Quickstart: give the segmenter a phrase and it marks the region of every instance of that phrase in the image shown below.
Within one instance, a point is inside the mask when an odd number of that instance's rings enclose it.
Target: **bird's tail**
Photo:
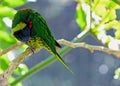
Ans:
[[[55,55],[57,58],[65,67],[67,69],[72,73],[74,74],[74,73],[71,69],[65,62],[57,52]]]
[[[54,54],[59,61],[63,64],[65,68],[71,72],[73,75],[74,73],[71,69],[65,62],[61,57],[56,51],[57,50],[51,49],[49,48],[51,47],[45,47],[45,49],[47,49],[50,53]],[[53,50],[54,50],[54,51],[53,52]]]

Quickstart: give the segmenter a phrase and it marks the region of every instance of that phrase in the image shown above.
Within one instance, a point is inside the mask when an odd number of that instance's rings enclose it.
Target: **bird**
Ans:
[[[38,48],[42,49],[43,48],[45,49],[52,54],[55,55],[56,58],[63,64],[66,69],[73,73],[73,72],[69,66],[67,64],[61,57],[58,53],[56,49],[56,47],[61,48],[61,45],[57,42],[52,34],[52,32],[51,32],[49,27],[44,17],[39,13],[35,10],[30,8],[23,8],[19,10],[18,10],[14,16],[12,22],[12,27],[11,31],[14,37],[20,41],[23,42],[30,47],[32,47],[34,49]]]

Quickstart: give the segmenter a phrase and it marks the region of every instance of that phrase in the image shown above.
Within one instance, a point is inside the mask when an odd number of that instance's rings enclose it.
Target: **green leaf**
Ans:
[[[86,15],[81,5],[79,3],[76,10],[76,21],[77,23],[81,28],[83,31],[86,25]]]
[[[24,64],[20,64],[18,68],[13,72],[18,75],[22,75],[26,73],[27,71],[28,73],[28,67]]]
[[[115,38],[120,39],[120,27],[118,31],[117,29],[115,33]]]
[[[16,7],[23,5],[28,1],[26,0],[4,0],[2,3],[3,6]]]
[[[109,20],[106,22],[116,19],[116,11],[114,9],[109,12],[111,12],[106,19]]]
[[[3,6],[5,7],[0,7],[0,17],[13,17],[16,12],[14,9],[7,7]],[[17,0],[15,0],[15,1],[16,1]]]
[[[16,80],[16,78],[15,78],[12,76],[11,76],[8,81],[10,83]],[[22,84],[20,82],[15,85],[16,86],[22,86]]]
[[[1,46],[0,47],[0,48],[4,49],[15,43],[16,41],[17,40],[13,39],[13,37],[6,32],[4,31],[0,31],[0,35],[1,33],[0,38],[0,45],[3,45]]]
[[[94,11],[97,15],[102,16],[106,14],[106,9],[104,5],[105,4],[99,4],[95,7]]]
[[[120,5],[120,0],[111,0],[114,2],[119,5]]]
[[[6,28],[6,26],[1,17],[0,20],[0,30],[5,30]]]
[[[104,18],[104,17],[110,18],[111,21],[111,20],[116,18],[116,15],[115,15],[115,9],[117,9],[120,8],[120,6],[118,6],[113,1],[109,1],[109,0],[95,0],[95,4],[93,5],[93,10],[96,14]],[[111,11],[109,17],[105,15],[108,14],[109,11]],[[111,10],[112,9],[112,10]]]
[[[0,72],[2,72],[6,70],[8,68],[9,64],[9,60],[6,55],[4,55],[0,57]]]
[[[117,68],[115,71],[114,79],[120,79],[120,68]]]
[[[111,21],[105,24],[105,30],[109,30],[109,29],[113,28],[117,30],[119,30],[120,28],[120,21],[114,20],[112,21]]]
[[[106,23],[105,27],[105,31],[106,30],[112,29],[111,28],[116,30],[115,34],[115,38],[118,39],[120,39],[120,21],[114,20],[108,23]]]

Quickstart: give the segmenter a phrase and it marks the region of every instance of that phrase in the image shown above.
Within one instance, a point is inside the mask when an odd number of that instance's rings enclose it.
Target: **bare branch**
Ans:
[[[21,42],[16,44],[15,44],[12,46],[6,49],[1,52],[0,51],[0,56],[2,56],[3,55],[16,48],[23,45],[25,43]]]
[[[0,86],[10,86],[8,84],[8,80],[6,79],[1,75],[0,76]]]
[[[32,54],[34,52],[29,48],[24,51],[24,52],[17,56],[17,58],[13,60],[10,64],[9,68],[4,72],[3,76],[8,79],[16,68],[17,68],[19,64],[23,62],[26,58]],[[40,49],[35,49],[35,53],[36,52],[40,51]]]
[[[80,47],[88,49],[92,52],[96,51],[94,50],[105,52],[106,53],[115,55],[119,60],[120,58],[120,51],[114,50],[112,50],[108,48],[101,46],[90,45],[85,43],[73,43],[63,39],[58,40],[59,43],[70,47],[75,48]]]
[[[11,62],[9,67],[4,73],[0,75],[0,86],[9,86],[6,84],[6,83],[9,78],[15,69],[17,68],[19,64],[23,62],[27,57],[33,53],[33,51],[29,48],[27,49],[22,53],[15,58],[17,59],[15,59]],[[70,47],[75,48],[80,47],[88,49],[92,52],[94,52],[96,50],[108,53],[108,54],[112,54],[115,55],[119,60],[120,58],[120,51],[112,50],[108,48],[101,46],[97,46],[91,45],[84,43],[73,43],[63,39],[57,41],[59,42],[59,43]],[[6,50],[1,52],[0,55],[2,55],[9,51],[14,49],[19,46],[23,45],[25,43],[19,43],[15,45],[14,45]],[[35,53],[41,50],[39,49],[35,49]],[[1,83],[3,83],[7,85],[1,85]]]
[[[34,52],[29,48],[27,49],[22,53],[15,58],[17,59],[15,59],[11,62],[9,67],[4,73],[0,75],[0,78],[1,80],[0,79],[1,83],[2,83],[6,84],[7,81],[15,69],[17,68],[19,64],[23,62],[28,56],[29,56]],[[35,52],[37,52],[41,50],[39,49],[35,49],[34,53]],[[1,86],[8,86],[10,85],[0,85]]]

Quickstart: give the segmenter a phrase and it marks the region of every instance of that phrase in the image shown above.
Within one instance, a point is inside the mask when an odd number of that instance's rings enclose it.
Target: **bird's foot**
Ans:
[[[35,48],[31,46],[30,46],[26,49],[30,49],[34,55],[35,52]]]

